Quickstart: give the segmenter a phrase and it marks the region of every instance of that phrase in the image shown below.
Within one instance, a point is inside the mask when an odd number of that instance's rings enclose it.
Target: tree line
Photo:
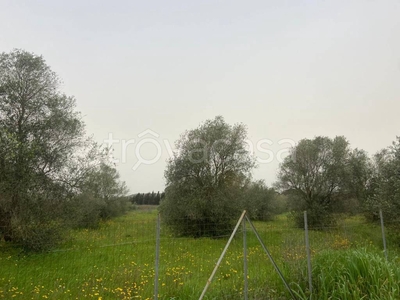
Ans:
[[[159,193],[159,190],[156,194],[153,190],[153,192],[145,193],[137,193],[130,196],[129,198],[132,204],[137,205],[159,205],[161,200],[164,198],[165,194],[164,192]]]
[[[224,235],[231,231],[242,210],[246,209],[252,218],[258,220],[269,220],[276,214],[285,209],[285,197],[278,194],[274,188],[268,186],[262,181],[253,181],[250,174],[255,166],[256,161],[246,149],[247,130],[243,124],[230,125],[226,123],[222,116],[218,116],[214,119],[206,121],[197,128],[185,132],[177,143],[178,151],[168,162],[165,172],[166,185],[165,198],[161,201],[160,208],[162,219],[176,235],[185,235],[197,237],[204,236],[217,236]]]
[[[279,170],[277,188],[288,196],[290,201],[290,208],[293,212],[298,225],[303,224],[301,211],[308,210],[310,226],[318,228],[328,226],[335,222],[335,216],[341,213],[362,213],[371,221],[377,220],[381,208],[387,218],[398,227],[400,227],[400,220],[398,216],[400,211],[400,137],[396,138],[392,145],[378,152],[371,157],[364,151],[359,149],[352,149],[348,140],[342,136],[331,138],[318,136],[313,139],[302,139],[291,151],[290,156],[286,157]]]
[[[307,209],[310,228],[316,229],[331,226],[339,214],[363,213],[371,222],[377,220],[379,208],[395,224],[400,224],[400,137],[396,138],[392,145],[371,156],[361,149],[352,149],[348,140],[341,135],[333,138],[321,136],[299,141],[280,165],[276,184],[268,186],[262,181],[254,180],[251,175],[257,160],[246,150],[247,129],[244,124],[227,124],[222,116],[218,116],[201,124],[197,128],[185,131],[176,143],[178,150],[169,160],[165,172],[166,187],[165,192],[140,193],[128,196],[125,183],[120,181],[119,175],[111,161],[108,149],[103,148],[86,135],[85,126],[80,113],[76,111],[75,99],[62,93],[58,76],[53,72],[42,57],[23,50],[14,50],[9,53],[0,53],[0,238],[29,250],[44,250],[55,246],[65,238],[69,229],[78,227],[95,228],[104,220],[120,215],[132,208],[134,204],[158,205],[163,216],[162,220],[176,235],[203,236],[220,236],[229,232],[243,209],[247,210],[252,219],[266,221],[285,211],[290,213],[298,226],[303,226],[302,213]]]
[[[267,187],[263,181],[254,181],[251,176],[251,172],[255,166],[255,160],[246,149],[247,134],[245,124],[228,125],[220,115],[212,120],[207,120],[197,128],[185,132],[177,142],[178,149],[177,154],[169,160],[165,173],[166,182],[165,199],[161,202],[160,209],[163,214],[163,220],[178,235],[205,236],[215,236],[229,232],[241,211],[245,208],[252,218],[258,220],[266,220],[283,211],[289,212],[297,225],[303,227],[303,212],[307,209],[310,228],[320,229],[332,226],[341,214],[363,214],[371,221],[377,220],[380,208],[400,230],[400,137],[396,138],[392,145],[380,151],[371,157],[363,150],[351,148],[349,141],[343,135],[332,138],[320,136],[311,139],[302,139],[291,149],[289,154],[280,165],[276,183],[271,187]],[[208,227],[203,224],[215,224],[214,228]]]

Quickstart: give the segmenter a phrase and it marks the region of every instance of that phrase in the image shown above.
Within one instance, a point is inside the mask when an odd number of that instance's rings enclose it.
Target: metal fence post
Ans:
[[[244,299],[247,300],[248,300],[248,280],[247,276],[248,272],[247,267],[247,243],[246,224],[246,220],[244,219],[242,220],[243,226],[243,254],[244,272]]]
[[[199,300],[202,300],[219,266],[224,256],[238,229],[242,221],[246,214],[246,211],[244,210],[235,227],[231,235],[216,264],[213,270],[211,275],[207,281],[207,282],[199,298]]]
[[[247,215],[245,216],[251,227],[258,240],[264,251],[266,253],[275,269],[282,281],[285,286],[289,292],[292,298],[292,299],[297,300],[297,298],[294,294],[292,290],[287,282],[284,277],[282,273],[277,265],[274,260],[271,254],[265,245],[257,231],[253,224]]]
[[[156,246],[155,265],[155,272],[154,291],[154,299],[157,300],[158,298],[158,288],[159,268],[159,263],[160,243],[160,214],[157,215],[156,235]]]
[[[388,260],[388,256],[386,242],[385,233],[383,217],[382,209],[380,209],[379,213],[380,217],[381,227],[383,243],[385,257],[387,261]]]
[[[304,211],[304,223],[305,235],[305,239],[307,258],[308,276],[309,286],[309,290],[312,295],[312,276],[311,257],[309,241],[308,228],[307,211]]]

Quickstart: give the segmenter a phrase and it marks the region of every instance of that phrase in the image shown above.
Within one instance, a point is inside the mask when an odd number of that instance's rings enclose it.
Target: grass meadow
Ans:
[[[25,253],[4,243],[0,244],[0,299],[154,299],[156,227],[157,213],[155,209],[139,209],[119,218],[103,223],[99,229],[93,230],[84,229],[71,231],[67,241],[57,249],[46,253]],[[280,215],[272,222],[254,222],[255,227],[296,295],[300,299],[400,299],[400,273],[396,247],[389,242],[389,262],[385,260],[382,250],[381,230],[379,226],[368,224],[359,216],[341,219],[337,227],[316,231],[309,231],[313,272],[313,295],[308,290],[306,255],[303,230],[294,228],[288,215]],[[213,238],[176,238],[169,233],[167,228],[161,227],[158,299],[198,299],[229,237]],[[252,231],[247,225],[248,284],[249,299],[291,299],[289,295]],[[243,232],[241,228],[228,250],[204,299],[243,299]]]

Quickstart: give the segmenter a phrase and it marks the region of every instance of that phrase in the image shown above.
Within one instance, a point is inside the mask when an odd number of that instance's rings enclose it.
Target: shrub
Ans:
[[[305,205],[304,200],[294,195],[289,195],[289,202],[290,214],[296,226],[300,228],[304,228],[304,211],[307,210],[307,217],[308,227],[311,229],[315,229],[319,230],[328,227],[334,226],[336,222],[333,214],[332,214],[329,206],[325,206],[316,201]]]
[[[249,215],[253,220],[257,220],[266,221],[271,220],[275,214],[277,210],[278,203],[277,202],[277,194],[275,190],[267,187],[263,181],[257,181],[251,183],[247,186],[244,189],[241,197],[243,202],[242,205],[243,209],[246,209]]]
[[[166,198],[162,201],[159,208],[163,222],[170,228],[175,235],[181,236],[202,237],[206,236],[211,237],[215,237],[227,234],[231,232],[236,222],[240,215],[240,203],[238,197],[229,191],[223,192],[222,190],[213,194],[212,198],[207,199],[201,192],[188,194],[181,193],[170,186],[166,194]]]
[[[30,224],[24,220],[17,218],[12,218],[12,224],[13,242],[17,244],[22,247],[26,251],[45,251],[55,247],[57,245],[63,240],[65,227],[61,221],[52,220],[48,221],[38,220],[31,220]]]
[[[128,198],[129,197],[115,197],[104,201],[102,206],[100,210],[100,217],[104,220],[105,220],[117,217],[122,215],[132,208],[132,206]]]

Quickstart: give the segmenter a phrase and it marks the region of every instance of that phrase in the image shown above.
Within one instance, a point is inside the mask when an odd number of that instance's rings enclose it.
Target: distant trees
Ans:
[[[75,214],[67,213],[81,193],[87,192],[88,178],[96,174],[105,172],[110,174],[115,171],[98,166],[104,160],[98,146],[85,137],[85,127],[80,115],[75,109],[75,100],[59,92],[59,79],[46,63],[42,57],[22,50],[15,50],[9,53],[0,53],[0,238],[13,241],[29,249],[39,250],[52,246],[60,240],[67,220],[71,221]],[[95,188],[89,192],[95,197]],[[110,180],[117,180],[115,176]]]
[[[114,168],[102,161],[98,166],[92,168],[86,175],[80,186],[80,190],[78,196],[75,201],[76,203],[68,210],[74,210],[75,217],[73,220],[76,226],[96,228],[99,224],[100,220],[106,220],[121,215],[131,208],[131,204],[127,196],[128,191],[125,183],[120,181],[119,175],[115,168]]]
[[[232,126],[226,123],[222,117],[219,116],[212,120],[208,120],[197,128],[184,133],[176,144],[178,152],[168,163],[165,173],[166,182],[165,199],[161,202],[160,209],[164,221],[176,234],[195,236],[216,236],[227,232],[232,229],[232,224],[239,215],[241,207],[240,201],[242,189],[246,183],[255,164],[254,160],[246,149],[245,141],[247,133],[244,125],[238,124]]]
[[[326,137],[317,137],[313,139],[303,139],[292,149],[290,155],[282,162],[278,175],[278,180],[277,187],[286,193],[291,201],[292,209],[296,212],[295,217],[298,224],[302,226],[303,222],[302,217],[302,211],[307,210],[309,222],[310,226],[323,226],[327,225],[332,221],[331,217],[333,212],[351,199],[358,198],[357,200],[361,200],[365,195],[365,191],[369,178],[368,158],[364,152],[356,150],[352,151],[347,140],[344,137],[340,136],[333,139]]]
[[[141,205],[159,205],[162,198],[163,199],[165,194],[163,191],[162,193],[158,192],[156,194],[153,190],[153,192],[145,193],[138,193],[130,196],[130,200],[132,204]]]
[[[256,181],[254,182],[250,181],[243,189],[241,196],[241,207],[247,211],[252,220],[268,221],[272,219],[275,214],[282,211],[284,203],[282,203],[282,199],[279,195],[274,188],[270,188],[262,181]]]

